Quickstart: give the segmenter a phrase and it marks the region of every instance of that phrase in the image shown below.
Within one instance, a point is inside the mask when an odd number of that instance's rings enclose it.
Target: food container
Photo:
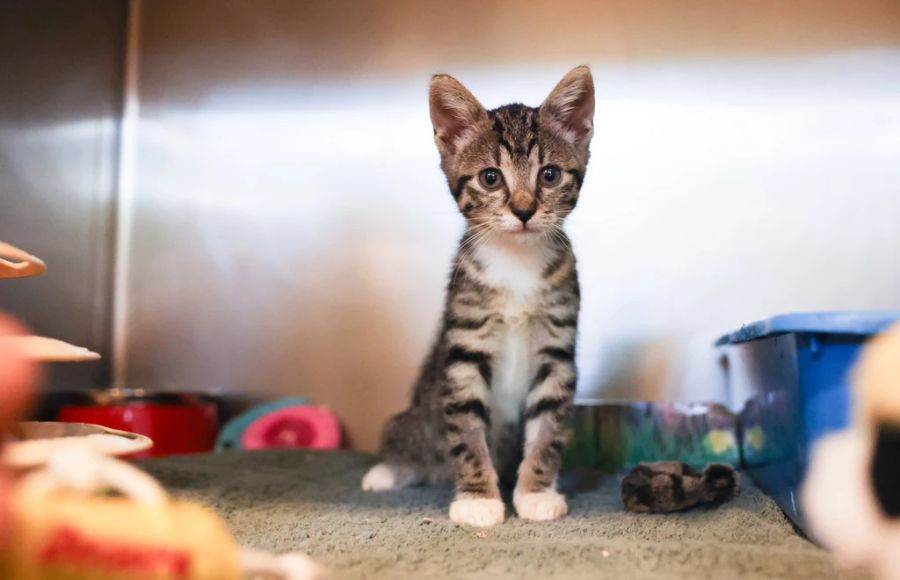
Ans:
[[[638,463],[671,460],[683,462],[700,469],[710,463],[723,463],[738,465],[740,461],[736,419],[723,405],[712,403],[621,402],[597,400],[581,400],[576,403],[568,432],[563,464],[565,468],[590,468],[606,472],[613,472],[632,467]]]
[[[112,390],[69,393],[68,399],[59,409],[59,420],[66,422],[89,423],[144,435],[153,440],[154,447],[133,457],[139,458],[207,452],[213,449],[217,433],[217,413],[215,404],[206,396],[190,393],[165,393],[136,390]]]

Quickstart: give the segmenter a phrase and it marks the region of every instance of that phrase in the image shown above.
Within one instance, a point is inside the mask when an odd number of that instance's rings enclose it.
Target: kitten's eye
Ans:
[[[559,167],[553,165],[549,165],[542,168],[539,173],[539,180],[542,186],[555,186],[560,182],[562,173]]]
[[[480,172],[479,177],[479,182],[481,186],[488,190],[493,190],[499,188],[502,183],[502,173],[497,169],[491,167]]]

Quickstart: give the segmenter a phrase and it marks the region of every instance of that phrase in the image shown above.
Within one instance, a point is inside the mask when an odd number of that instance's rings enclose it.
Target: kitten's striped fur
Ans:
[[[430,91],[431,114],[443,172],[467,225],[452,269],[441,330],[416,384],[410,408],[391,419],[383,432],[382,461],[363,480],[364,489],[391,489],[414,483],[455,478],[457,495],[450,509],[451,520],[482,527],[502,522],[505,513],[499,490],[500,478],[515,481],[513,501],[520,517],[538,520],[553,519],[566,515],[566,500],[555,490],[563,443],[561,426],[570,409],[576,385],[574,357],[580,296],[574,253],[560,226],[577,202],[588,159],[594,106],[593,81],[586,66],[571,70],[538,109],[515,104],[488,111],[456,80],[443,74],[433,78]]]

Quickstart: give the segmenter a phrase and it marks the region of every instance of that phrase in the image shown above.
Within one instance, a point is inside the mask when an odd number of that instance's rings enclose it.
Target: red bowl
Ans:
[[[151,449],[129,456],[133,458],[141,458],[207,452],[213,449],[217,432],[217,417],[216,406],[209,400],[199,395],[182,393],[156,393],[150,394],[140,391],[94,391],[85,394],[87,401],[83,404],[66,404],[60,408],[59,421],[88,423],[144,435],[152,439],[154,444]]]

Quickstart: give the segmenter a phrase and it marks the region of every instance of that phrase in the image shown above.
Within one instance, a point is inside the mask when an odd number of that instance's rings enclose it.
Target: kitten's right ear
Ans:
[[[541,106],[540,113],[542,121],[554,129],[568,141],[577,147],[586,149],[593,134],[593,120],[595,104],[594,89],[592,77],[590,70],[587,66],[580,66],[571,70],[557,85]]]
[[[431,79],[429,94],[430,113],[435,133],[435,138],[441,152],[453,153],[458,151],[477,133],[479,126],[489,122],[487,112],[474,96],[456,79],[448,75],[436,75]]]

